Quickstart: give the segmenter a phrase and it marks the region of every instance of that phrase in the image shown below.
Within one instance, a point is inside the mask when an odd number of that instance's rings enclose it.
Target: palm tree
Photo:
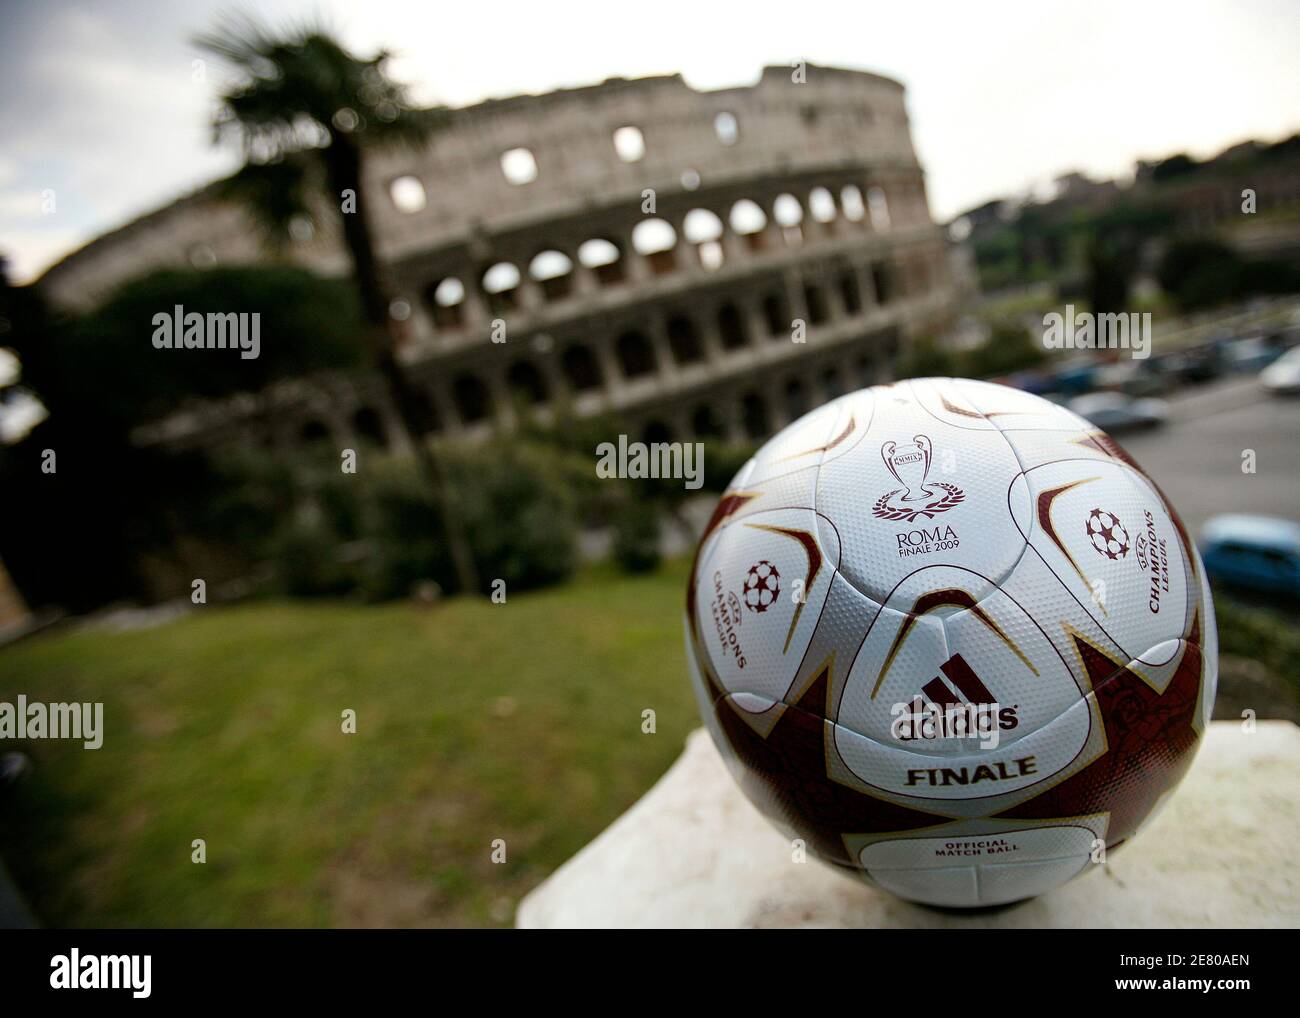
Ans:
[[[375,252],[362,176],[365,153],[383,146],[421,146],[450,115],[444,108],[420,109],[412,105],[403,86],[386,75],[387,50],[365,60],[350,53],[322,25],[312,24],[275,34],[249,15],[234,15],[194,42],[227,62],[237,73],[237,81],[222,92],[214,127],[215,141],[236,140],[243,148],[245,165],[224,184],[224,193],[248,206],[274,244],[284,243],[296,221],[314,222],[318,208],[336,210],[350,257],[371,353],[389,388],[400,419],[440,511],[460,589],[468,593],[479,590],[476,571],[461,519],[429,444],[422,438],[421,405],[395,355],[395,337],[389,297]]]

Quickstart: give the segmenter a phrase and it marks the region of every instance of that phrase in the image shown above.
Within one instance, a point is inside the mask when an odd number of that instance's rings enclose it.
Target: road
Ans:
[[[1300,398],[1267,397],[1255,378],[1237,378],[1189,390],[1170,399],[1170,423],[1151,431],[1119,435],[1119,441],[1162,488],[1194,536],[1209,517],[1221,512],[1252,512],[1300,520]],[[1255,473],[1243,473],[1243,450],[1255,451]]]

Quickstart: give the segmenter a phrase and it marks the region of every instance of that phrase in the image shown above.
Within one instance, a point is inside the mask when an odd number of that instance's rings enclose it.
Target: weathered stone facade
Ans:
[[[872,74],[809,66],[801,83],[788,67],[768,68],[753,87],[697,93],[678,76],[610,81],[591,87],[491,101],[460,111],[423,151],[376,154],[368,166],[364,193],[404,334],[401,356],[428,399],[429,433],[472,437],[533,414],[618,412],[651,435],[761,437],[827,397],[891,377],[896,357],[909,339],[947,324],[952,297],[945,240],[929,216],[922,173],[911,143],[901,84]],[[353,377],[312,377],[177,415],[142,434],[145,439],[184,443],[248,437],[279,446],[322,437],[347,446],[363,435],[396,446],[394,415],[380,384]],[[265,257],[244,214],[203,191],[95,242],[51,270],[40,283],[54,302],[75,307],[99,299],[121,280],[159,265],[251,262]],[[328,274],[347,271],[337,237],[325,229],[297,244],[293,259]]]

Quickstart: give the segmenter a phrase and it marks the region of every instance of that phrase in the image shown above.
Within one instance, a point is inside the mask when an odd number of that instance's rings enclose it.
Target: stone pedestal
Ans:
[[[1291,927],[1300,926],[1300,731],[1289,721],[1261,721],[1253,733],[1243,732],[1239,722],[1213,722],[1193,766],[1166,809],[1139,835],[1102,865],[1039,899],[969,915],[915,906],[837,873],[814,860],[794,864],[788,842],[749,804],[732,780],[707,734],[701,729],[689,736],[683,756],[639,802],[522,901],[516,917],[521,928],[574,927]]]

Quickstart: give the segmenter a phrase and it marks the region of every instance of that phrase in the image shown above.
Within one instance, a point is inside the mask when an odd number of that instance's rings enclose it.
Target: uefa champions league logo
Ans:
[[[886,493],[874,505],[872,511],[876,517],[896,521],[914,522],[921,517],[931,518],[960,504],[965,498],[964,492],[954,484],[928,480],[933,454],[932,442],[927,435],[915,435],[911,442],[900,443],[890,440],[881,445],[881,453],[885,466],[893,477],[902,487]]]

